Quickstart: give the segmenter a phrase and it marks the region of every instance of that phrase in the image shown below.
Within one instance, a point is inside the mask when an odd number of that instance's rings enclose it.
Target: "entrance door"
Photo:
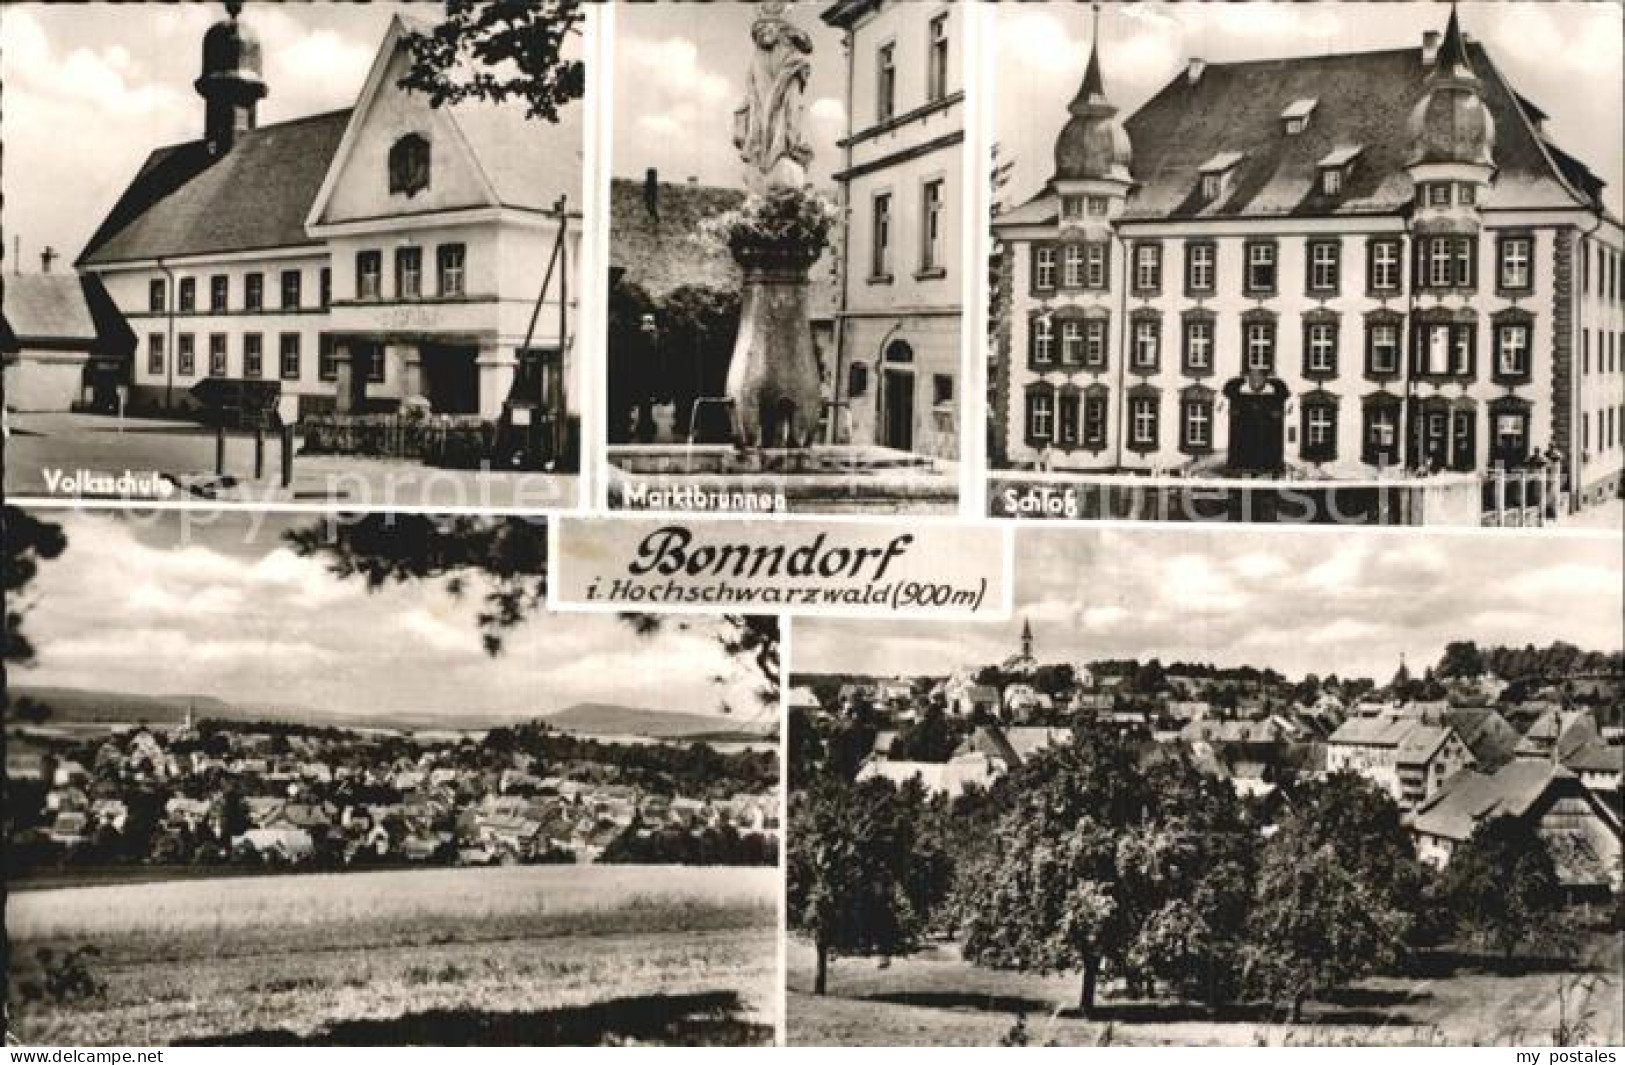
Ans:
[[[885,369],[883,390],[884,402],[883,446],[905,451],[913,451],[914,402],[914,375],[912,371]]]
[[[422,351],[422,369],[426,396],[434,413],[451,414],[475,414],[479,412],[479,369],[477,363],[478,348],[443,345],[425,345]]]
[[[1273,390],[1258,392],[1232,390],[1230,395],[1229,466],[1241,471],[1278,475],[1284,467],[1284,397]]]

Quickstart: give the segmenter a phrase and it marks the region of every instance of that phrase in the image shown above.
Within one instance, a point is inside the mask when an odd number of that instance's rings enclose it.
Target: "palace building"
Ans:
[[[1038,196],[998,217],[993,232],[1002,251],[994,331],[1000,405],[991,422],[1011,465],[1079,472],[1369,480],[1390,468],[1478,474],[1540,460],[1559,463],[1572,508],[1617,494],[1625,449],[1625,281],[1620,274],[1625,232],[1602,204],[1603,182],[1543,131],[1544,112],[1514,89],[1453,13],[1443,33],[1425,32],[1420,48],[1224,63],[1194,60],[1126,121],[1110,99],[1097,40],[1054,151],[1054,175]]]
[[[840,438],[950,459],[958,459],[964,267],[961,245],[963,200],[965,14],[961,3],[888,0],[840,0],[823,10],[823,21],[845,33],[848,134],[838,143],[844,155],[834,179],[841,185],[844,226],[833,369],[836,431]]]
[[[410,397],[421,397],[435,413],[497,418],[511,397],[560,419],[577,413],[571,351],[583,184],[581,107],[563,108],[558,124],[526,119],[524,103],[465,102],[438,108],[398,84],[411,62],[406,38],[416,27],[398,16],[391,21],[356,104],[347,109],[269,125],[257,123],[257,105],[274,87],[263,82],[260,41],[235,13],[206,32],[196,89],[203,101],[199,139],[154,150],[94,235],[76,265],[108,291],[136,338],[127,383],[132,406],[186,408],[191,388],[209,377],[279,382],[285,411],[296,404],[298,415],[390,412]]]

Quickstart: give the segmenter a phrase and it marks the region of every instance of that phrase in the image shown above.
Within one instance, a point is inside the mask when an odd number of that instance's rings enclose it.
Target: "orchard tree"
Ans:
[[[1300,1022],[1304,1000],[1384,969],[1396,959],[1406,921],[1370,884],[1349,869],[1331,844],[1316,845],[1307,835],[1288,827],[1277,833],[1264,847],[1248,929],[1249,983],[1254,992],[1270,1001],[1289,1003],[1291,1023]]]
[[[790,928],[811,940],[816,954],[815,994],[826,994],[830,959],[841,956],[895,956],[916,949],[928,916],[918,889],[914,829],[893,785],[878,779],[854,785],[826,774],[791,800],[787,870],[787,913]]]
[[[948,718],[942,709],[933,706],[927,708],[920,717],[903,728],[892,742],[889,754],[893,760],[938,763],[946,762],[952,757],[963,735]]]
[[[1321,780],[1306,782],[1294,797],[1294,810],[1282,829],[1295,835],[1307,850],[1330,847],[1341,867],[1370,887],[1387,906],[1413,919],[1424,904],[1423,895],[1428,879],[1427,869],[1417,860],[1410,832],[1405,825],[1403,813],[1388,792],[1360,774],[1342,770]]]
[[[1504,815],[1480,823],[1461,849],[1452,858],[1446,872],[1447,893],[1459,922],[1469,933],[1497,949],[1509,960],[1519,944],[1526,940],[1561,903],[1561,888],[1552,856],[1530,820]]]

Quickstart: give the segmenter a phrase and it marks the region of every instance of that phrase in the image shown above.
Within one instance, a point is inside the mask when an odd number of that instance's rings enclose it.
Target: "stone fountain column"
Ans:
[[[738,242],[732,250],[744,273],[740,323],[728,374],[726,394],[734,402],[742,446],[756,448],[805,448],[815,440],[821,415],[822,392],[815,345],[810,324],[809,270],[818,257],[820,248],[752,247]]]
[[[735,443],[744,448],[806,448],[814,442],[822,411],[822,390],[810,320],[808,272],[823,250],[829,223],[827,210],[808,184],[806,170],[813,152],[802,131],[803,95],[810,72],[812,39],[787,17],[785,0],[764,0],[751,26],[752,52],[743,104],[734,112],[734,144],[739,148],[751,197],[731,221],[726,243],[743,272],[741,319],[727,379],[726,395],[733,403],[739,435]]]

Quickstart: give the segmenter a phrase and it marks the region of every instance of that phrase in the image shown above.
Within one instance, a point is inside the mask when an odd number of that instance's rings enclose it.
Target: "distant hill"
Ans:
[[[772,725],[756,726],[725,716],[653,711],[609,704],[582,703],[544,717],[540,720],[554,729],[584,736],[636,736],[654,739],[690,739],[716,741],[726,739],[759,739],[770,732]]]
[[[196,718],[236,722],[275,721],[314,726],[405,731],[441,730],[480,731],[498,724],[512,724],[518,717],[462,718],[449,722],[445,715],[427,711],[403,711],[384,714],[340,713],[307,707],[258,703],[235,703],[211,696],[180,694],[151,695],[63,687],[12,685],[8,691],[13,702],[27,697],[50,707],[49,724],[142,724],[164,726],[181,722],[192,705]]]

